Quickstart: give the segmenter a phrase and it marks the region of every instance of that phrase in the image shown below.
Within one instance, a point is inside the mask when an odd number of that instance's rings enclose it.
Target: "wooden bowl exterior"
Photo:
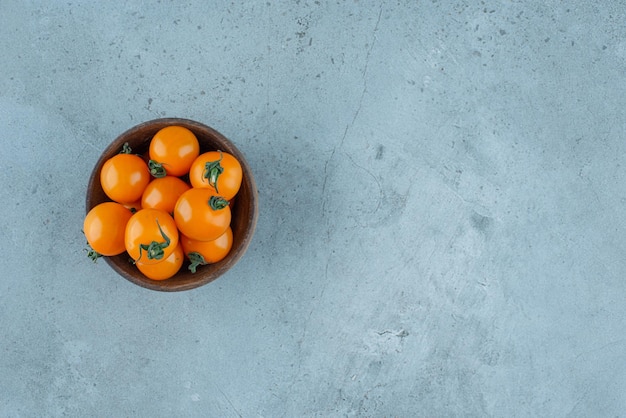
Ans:
[[[176,118],[163,118],[142,123],[124,132],[107,147],[97,162],[91,174],[88,185],[86,199],[86,213],[98,204],[110,200],[105,194],[100,184],[100,171],[105,161],[120,152],[125,142],[129,143],[133,153],[141,155],[147,152],[151,138],[161,129],[167,126],[178,125],[190,129],[196,136],[200,145],[200,152],[219,150],[230,153],[238,159],[243,169],[243,182],[233,204],[231,226],[233,233],[233,246],[227,257],[220,262],[199,267],[196,273],[191,273],[187,268],[187,261],[178,273],[170,279],[159,281],[148,279],[131,263],[127,252],[117,256],[103,258],[116,272],[133,283],[149,289],[168,292],[189,290],[212,282],[234,266],[247,250],[253,236],[258,216],[258,194],[251,170],[243,154],[224,136],[212,128],[191,120]]]

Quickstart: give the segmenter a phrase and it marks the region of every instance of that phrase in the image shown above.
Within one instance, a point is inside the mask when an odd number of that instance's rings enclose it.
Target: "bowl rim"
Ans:
[[[252,171],[244,155],[233,142],[218,131],[210,126],[194,120],[183,118],[170,117],[154,119],[142,122],[131,127],[120,134],[103,150],[94,166],[90,175],[86,190],[85,209],[87,214],[91,208],[102,202],[93,196],[91,192],[96,187],[100,187],[99,180],[100,171],[108,156],[118,150],[126,138],[136,135],[149,128],[156,131],[164,127],[178,124],[192,130],[197,137],[199,131],[208,134],[227,146],[227,151],[235,156],[241,164],[244,175],[244,182],[249,194],[247,217],[247,228],[243,230],[244,235],[239,238],[240,243],[237,248],[233,248],[227,258],[213,265],[216,269],[210,274],[198,275],[196,280],[179,283],[167,280],[150,280],[138,271],[136,276],[128,273],[118,265],[119,260],[114,257],[102,257],[109,266],[117,273],[129,281],[141,287],[162,292],[174,292],[190,290],[203,286],[219,278],[234,266],[243,257],[250,245],[258,222],[258,192]]]

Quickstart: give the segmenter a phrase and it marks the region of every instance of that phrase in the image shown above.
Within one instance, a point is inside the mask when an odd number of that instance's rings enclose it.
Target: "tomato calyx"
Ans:
[[[87,248],[86,248],[83,250],[87,252],[87,257],[93,261],[95,264],[99,258],[103,256],[88,245]]]
[[[211,196],[208,202],[208,205],[214,210],[219,210],[223,209],[228,206],[229,206],[230,202],[222,197],[218,196]]]
[[[127,141],[123,145],[122,149],[119,154],[130,154],[132,153],[132,149]]]
[[[143,255],[143,251],[145,251],[149,260],[161,260],[164,255],[164,249],[170,245],[170,238],[165,234],[157,220],[156,222],[159,230],[164,240],[164,242],[153,241],[149,244],[140,244],[139,249],[139,257],[136,262],[140,261]]]
[[[187,254],[187,256],[191,262],[191,263],[188,268],[192,273],[196,273],[198,265],[199,266],[200,266],[208,264],[200,253],[196,252],[191,252]]]
[[[217,185],[217,181],[220,175],[223,173],[224,169],[220,163],[223,157],[222,151],[218,151],[220,154],[220,158],[215,161],[210,161],[205,164],[205,169],[203,175],[203,179],[207,180],[210,186],[212,186],[218,193],[219,191]]]
[[[163,164],[151,159],[148,163],[149,170],[151,175],[156,178],[162,178],[166,176],[167,174],[166,170]]]

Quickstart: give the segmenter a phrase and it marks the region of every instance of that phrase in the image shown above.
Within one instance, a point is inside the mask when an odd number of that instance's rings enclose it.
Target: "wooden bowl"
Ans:
[[[100,172],[104,163],[122,149],[124,143],[128,142],[134,154],[143,154],[148,150],[150,141],[156,132],[167,126],[178,125],[190,129],[196,136],[200,145],[200,153],[215,150],[220,150],[230,153],[237,158],[242,167],[243,173],[242,185],[235,199],[232,211],[231,227],[233,232],[233,246],[226,258],[219,262],[198,267],[196,274],[188,270],[188,262],[186,261],[180,271],[170,279],[159,281],[148,279],[132,263],[129,256],[126,252],[117,256],[102,257],[116,272],[133,283],[149,289],[167,292],[189,290],[212,282],[234,266],[247,250],[253,236],[258,216],[258,194],[251,170],[243,155],[232,142],[212,128],[195,121],[177,118],[163,118],[142,123],[126,131],[116,138],[104,151],[97,162],[90,176],[86,197],[86,213],[101,202],[111,201],[105,194],[100,183]]]

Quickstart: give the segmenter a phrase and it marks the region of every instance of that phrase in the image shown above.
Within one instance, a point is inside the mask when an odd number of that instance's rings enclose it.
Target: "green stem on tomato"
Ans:
[[[157,218],[156,222],[164,242],[153,241],[149,244],[140,244],[139,249],[139,257],[136,262],[140,261],[143,255],[143,251],[145,251],[149,260],[161,260],[164,256],[164,249],[170,245],[170,241],[169,237],[165,234],[160,225]]]
[[[191,262],[191,263],[188,268],[192,273],[196,273],[197,270],[196,270],[198,266],[204,265],[208,264],[200,253],[196,252],[190,252],[187,256]]]
[[[220,163],[223,157],[222,151],[218,151],[220,155],[219,160],[207,162],[205,165],[205,169],[203,175],[203,179],[207,179],[209,185],[213,187],[218,193],[219,191],[217,185],[218,178],[222,174],[224,170]]]
[[[149,160],[148,164],[149,170],[151,175],[156,178],[160,178],[164,177],[168,174],[167,173],[163,164],[153,160]]]
[[[120,154],[130,154],[132,153],[132,149],[129,144],[128,142],[125,142],[121,151],[120,150]]]
[[[214,210],[219,210],[223,209],[228,206],[230,202],[222,197],[218,196],[211,196],[211,197],[208,202],[208,205]]]
[[[83,249],[87,252],[87,257],[90,258],[95,264],[99,258],[103,256],[88,245],[88,248]]]

